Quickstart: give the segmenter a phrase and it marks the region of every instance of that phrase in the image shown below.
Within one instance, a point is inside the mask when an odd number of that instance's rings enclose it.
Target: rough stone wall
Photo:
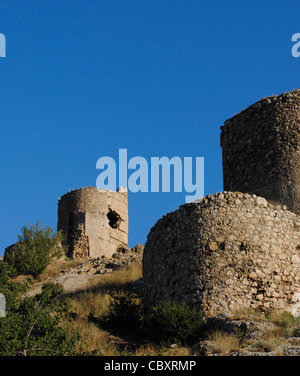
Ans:
[[[58,222],[57,229],[62,230],[66,237],[66,243],[69,247],[69,256],[73,258],[99,257],[100,255],[111,256],[120,247],[128,245],[128,216],[127,191],[121,191],[116,192],[107,190],[102,190],[92,187],[77,189],[62,196],[58,204]]]
[[[223,158],[223,178],[225,191],[238,191],[255,194],[285,205],[291,210],[300,214],[300,134],[299,130],[300,124],[300,89],[276,96],[264,98],[227,120],[221,128],[221,142]]]
[[[200,201],[183,205],[177,210],[162,217],[151,229],[145,247],[143,261],[143,276],[147,309],[166,300],[183,301],[190,305],[202,310],[207,317],[236,310],[240,308],[249,308],[265,310],[275,309],[295,313],[300,311],[300,219],[296,214],[287,210],[286,206],[272,205],[264,198],[248,194],[225,192],[206,197]]]

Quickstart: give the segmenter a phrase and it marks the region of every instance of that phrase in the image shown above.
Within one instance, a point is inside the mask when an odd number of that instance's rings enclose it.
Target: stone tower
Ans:
[[[128,246],[128,210],[127,191],[120,189],[116,192],[107,190],[103,190],[93,187],[87,187],[72,191],[62,196],[58,204],[58,222],[57,229],[64,233],[66,238],[65,243],[69,246],[68,255],[72,258],[83,258],[90,257],[95,258],[102,255],[111,256],[119,247]]]
[[[283,94],[264,98],[227,120],[221,128],[221,142],[223,162],[223,178],[225,191],[237,191],[259,195],[271,201],[284,204],[291,210],[298,214],[300,213],[300,89]]]
[[[179,303],[184,302],[200,310],[208,317],[226,313],[232,313],[241,308],[250,308],[265,311],[271,310],[286,311],[300,316],[300,128],[300,89],[280,95],[264,98],[226,121],[221,128],[221,144],[223,156],[223,168],[224,192],[220,192],[181,206],[178,210],[164,215],[151,229],[148,235],[143,257],[143,282],[146,308],[149,312],[153,306],[159,305],[164,301],[172,300]]]
[[[150,311],[152,306],[159,305],[165,301],[172,300],[178,303],[184,302],[201,311],[208,317],[226,313],[231,313],[242,308],[258,309],[263,311],[272,310],[285,311],[300,315],[300,218],[283,205],[275,205],[268,203],[266,199],[255,195],[229,192],[220,192],[213,195],[209,195],[200,200],[180,206],[176,211],[164,215],[151,229],[148,235],[143,256],[143,283],[146,309]]]

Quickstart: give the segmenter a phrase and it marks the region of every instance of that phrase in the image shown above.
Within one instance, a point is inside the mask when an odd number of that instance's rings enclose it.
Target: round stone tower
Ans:
[[[99,257],[100,255],[111,256],[119,247],[128,246],[128,218],[127,191],[119,189],[117,192],[107,190],[103,190],[93,187],[87,187],[72,191],[62,196],[58,204],[58,224],[57,229],[62,231],[66,237],[65,243],[69,248],[69,257],[74,258]]]
[[[242,308],[248,308],[266,311],[286,311],[300,316],[300,218],[284,206],[269,204],[265,198],[254,195],[228,192],[220,192],[189,204],[182,205],[179,209],[164,216],[152,227],[148,235],[143,257],[143,280],[146,310],[165,301],[171,300],[180,303],[184,302],[201,311],[206,317],[216,316],[223,313],[233,313]]]
[[[287,205],[288,208],[298,214],[300,213],[300,89],[276,96],[266,97],[227,120],[221,128],[221,142],[223,162],[223,170],[224,190],[256,194],[264,197],[271,201]]]

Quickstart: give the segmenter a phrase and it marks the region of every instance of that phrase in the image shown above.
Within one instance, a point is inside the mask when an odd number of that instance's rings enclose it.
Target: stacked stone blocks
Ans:
[[[57,229],[62,231],[65,235],[65,243],[69,248],[69,257],[74,258],[85,258],[89,257],[94,258],[101,256],[111,256],[119,248],[128,246],[128,216],[127,191],[117,191],[103,190],[93,187],[87,187],[72,191],[62,196],[58,204],[58,222]]]
[[[221,142],[223,157],[223,170],[224,192],[211,195],[192,203],[183,205],[177,210],[164,216],[153,227],[148,236],[144,251],[143,266],[146,306],[148,310],[166,300],[173,300],[179,303],[184,302],[201,310],[207,317],[225,313],[231,313],[244,308],[259,309],[263,311],[277,310],[290,312],[295,315],[300,315],[300,216],[300,125],[300,89],[280,95],[264,98],[225,122],[221,129]]]

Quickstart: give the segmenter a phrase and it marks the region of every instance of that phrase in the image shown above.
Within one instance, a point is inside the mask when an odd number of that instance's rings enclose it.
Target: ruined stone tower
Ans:
[[[207,317],[225,313],[231,313],[241,308],[259,309],[263,311],[274,310],[290,312],[295,315],[300,315],[300,105],[300,89],[280,95],[264,98],[225,122],[221,129],[221,142],[223,157],[224,192],[220,192],[181,206],[178,210],[164,215],[151,229],[148,235],[143,258],[143,279],[146,309],[150,310],[154,306],[168,300],[186,303],[202,311]]]
[[[220,192],[191,203],[182,205],[175,211],[164,215],[151,229],[148,235],[143,257],[143,278],[146,309],[150,310],[153,305],[159,305],[164,301],[172,300],[179,303],[183,302],[202,311],[208,317],[220,314],[233,312],[241,308],[268,310],[280,310],[300,314],[300,219],[296,214],[287,210],[286,206],[269,204],[266,199],[249,194],[226,192]]]
[[[68,255],[72,258],[76,258],[97,257],[101,255],[110,256],[120,247],[124,246],[128,246],[128,215],[127,192],[121,189],[116,192],[107,190],[103,190],[93,187],[88,187],[74,190],[62,196],[58,204],[58,222],[57,229],[64,233],[66,238],[65,243],[69,246]]]
[[[221,128],[221,142],[223,161],[223,170],[224,190],[255,194],[262,196],[271,201],[287,205],[289,209],[299,214],[300,210],[300,89],[283,94],[264,98],[227,120]]]

